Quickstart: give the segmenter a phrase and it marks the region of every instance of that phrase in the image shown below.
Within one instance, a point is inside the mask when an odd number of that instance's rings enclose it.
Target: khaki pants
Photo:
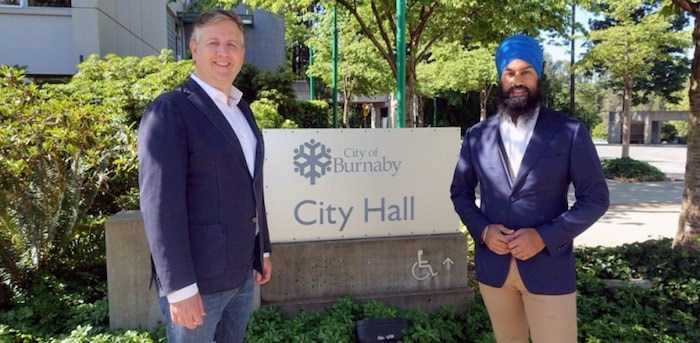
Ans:
[[[502,288],[496,288],[480,283],[479,285],[493,328],[497,343],[528,343],[529,333],[533,343],[577,343],[576,293],[561,295],[539,295],[528,292],[521,279],[514,259],[512,259],[508,276]]]

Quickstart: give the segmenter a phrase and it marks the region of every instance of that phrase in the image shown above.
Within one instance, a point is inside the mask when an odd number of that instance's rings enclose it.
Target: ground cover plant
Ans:
[[[606,178],[624,182],[645,182],[666,181],[666,175],[656,167],[647,162],[635,160],[628,157],[623,158],[609,159],[601,161],[602,167]]]
[[[660,239],[614,247],[578,248],[575,253],[578,276],[579,342],[593,343],[612,342],[700,342],[700,252],[671,248],[671,239]],[[57,270],[33,276],[34,286],[21,293],[14,294],[9,309],[0,313],[0,342],[126,342],[165,342],[163,327],[152,330],[109,331],[104,273],[99,271],[84,270],[79,273]],[[266,343],[311,342],[354,342],[354,324],[361,319],[401,317],[409,319],[410,324],[405,333],[405,342],[477,342],[482,343],[493,342],[489,320],[478,291],[475,296],[465,299],[467,310],[462,312],[448,306],[434,313],[426,313],[420,310],[405,311],[374,301],[360,302],[348,297],[340,299],[322,313],[301,313],[291,318],[284,318],[278,308],[271,306],[256,311],[251,319],[246,336],[246,342]],[[644,279],[651,282],[651,289],[633,287],[611,288],[603,284],[605,279]]]

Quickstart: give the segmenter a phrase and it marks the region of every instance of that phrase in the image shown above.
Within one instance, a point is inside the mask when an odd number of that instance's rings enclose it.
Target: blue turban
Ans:
[[[528,36],[519,34],[506,38],[499,46],[495,55],[495,60],[499,79],[500,81],[503,69],[512,61],[516,59],[520,59],[529,63],[535,70],[539,78],[541,78],[543,59],[543,53],[538,42],[534,39]]]

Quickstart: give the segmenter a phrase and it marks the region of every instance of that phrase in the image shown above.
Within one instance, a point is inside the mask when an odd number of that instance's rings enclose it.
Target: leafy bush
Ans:
[[[602,121],[597,124],[594,127],[591,131],[591,135],[593,138],[600,139],[607,139],[608,132],[607,131],[607,126],[604,121],[603,123]]]
[[[664,122],[661,128],[661,142],[674,142],[684,143],[687,141],[688,131],[688,122],[679,120],[670,120],[672,121]]]
[[[118,116],[119,110],[109,103],[98,104],[86,103],[77,95],[61,95],[24,81],[24,71],[4,66],[0,68],[0,103],[4,104],[0,109],[0,146],[3,153],[0,157],[0,177],[2,184],[0,194],[0,271],[9,274],[12,284],[21,287],[29,286],[25,277],[28,271],[48,267],[50,258],[68,246],[79,228],[90,223],[91,217],[88,213],[99,191],[117,174],[128,171],[135,166],[135,132],[126,128]]]
[[[331,113],[328,103],[321,101],[308,101],[294,100],[281,106],[280,112],[284,117],[293,121],[303,128],[327,128],[331,127]]]
[[[665,174],[657,168],[646,162],[636,160],[629,158],[619,158],[615,159],[608,159],[601,162],[605,176],[607,178],[625,182],[645,182],[664,181],[666,178]]]
[[[299,125],[288,119],[285,120],[277,111],[275,104],[269,99],[264,98],[259,100],[254,101],[250,106],[254,114],[257,124],[261,129],[268,128],[297,128]]]
[[[97,104],[111,107],[114,112],[114,118],[122,124],[121,130],[132,134],[147,105],[160,94],[174,88],[186,80],[194,70],[191,60],[175,61],[173,52],[169,50],[162,50],[160,56],[132,57],[120,57],[110,54],[101,59],[94,55],[78,65],[78,71],[67,84],[51,85],[49,89],[59,96],[70,96],[80,99],[81,104]],[[114,174],[98,192],[93,206],[88,212],[92,215],[111,215],[123,209],[138,209],[137,186],[137,164],[134,153],[123,171]]]
[[[700,251],[691,251],[680,249],[671,249],[671,239],[661,239],[609,248],[591,248],[577,249],[576,254],[578,274],[579,341],[593,342],[700,342],[700,331],[698,327],[700,315]],[[652,288],[647,290],[631,287],[619,289],[611,289],[603,286],[601,280],[609,278],[621,279],[642,278],[652,282]]]
[[[406,311],[371,300],[361,304],[349,297],[343,297],[327,309],[324,314],[312,313],[302,313],[288,320],[284,320],[278,307],[272,306],[262,308],[254,313],[248,326],[245,341],[262,343],[275,342],[355,342],[354,331],[355,324],[358,320],[402,317],[407,318],[411,324],[405,333],[403,342],[429,343],[434,342],[464,342],[466,335],[463,314],[458,313],[454,308],[447,307],[432,314],[419,310]]]
[[[669,142],[673,140],[678,138],[678,131],[677,131],[675,126],[667,122],[664,122],[661,128],[661,132],[660,134],[662,143],[663,142]]]
[[[685,120],[672,120],[668,122],[668,123],[674,126],[676,131],[679,138],[684,141],[688,139],[689,122]]]
[[[139,120],[148,104],[159,95],[174,88],[184,82],[194,70],[191,60],[174,61],[174,52],[167,50],[162,50],[159,56],[133,57],[121,57],[110,54],[101,59],[96,55],[92,55],[86,60],[78,65],[78,71],[71,79],[69,83],[51,86],[58,92],[64,94],[71,94],[82,99],[85,103],[100,104],[108,104],[117,110],[126,125],[136,124]]]

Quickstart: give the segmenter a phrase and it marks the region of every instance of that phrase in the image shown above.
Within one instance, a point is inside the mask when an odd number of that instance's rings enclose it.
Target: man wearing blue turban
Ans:
[[[598,155],[588,131],[580,121],[541,106],[542,51],[537,41],[525,35],[515,35],[504,40],[497,49],[495,59],[500,85],[500,93],[497,113],[468,129],[465,135],[450,190],[455,209],[475,241],[475,264],[479,287],[489,314],[497,342],[567,343],[577,343],[576,288],[573,240],[602,216],[609,206],[609,193]],[[567,196],[570,184],[574,186],[576,201],[569,207]],[[480,198],[477,203],[477,185]]]

